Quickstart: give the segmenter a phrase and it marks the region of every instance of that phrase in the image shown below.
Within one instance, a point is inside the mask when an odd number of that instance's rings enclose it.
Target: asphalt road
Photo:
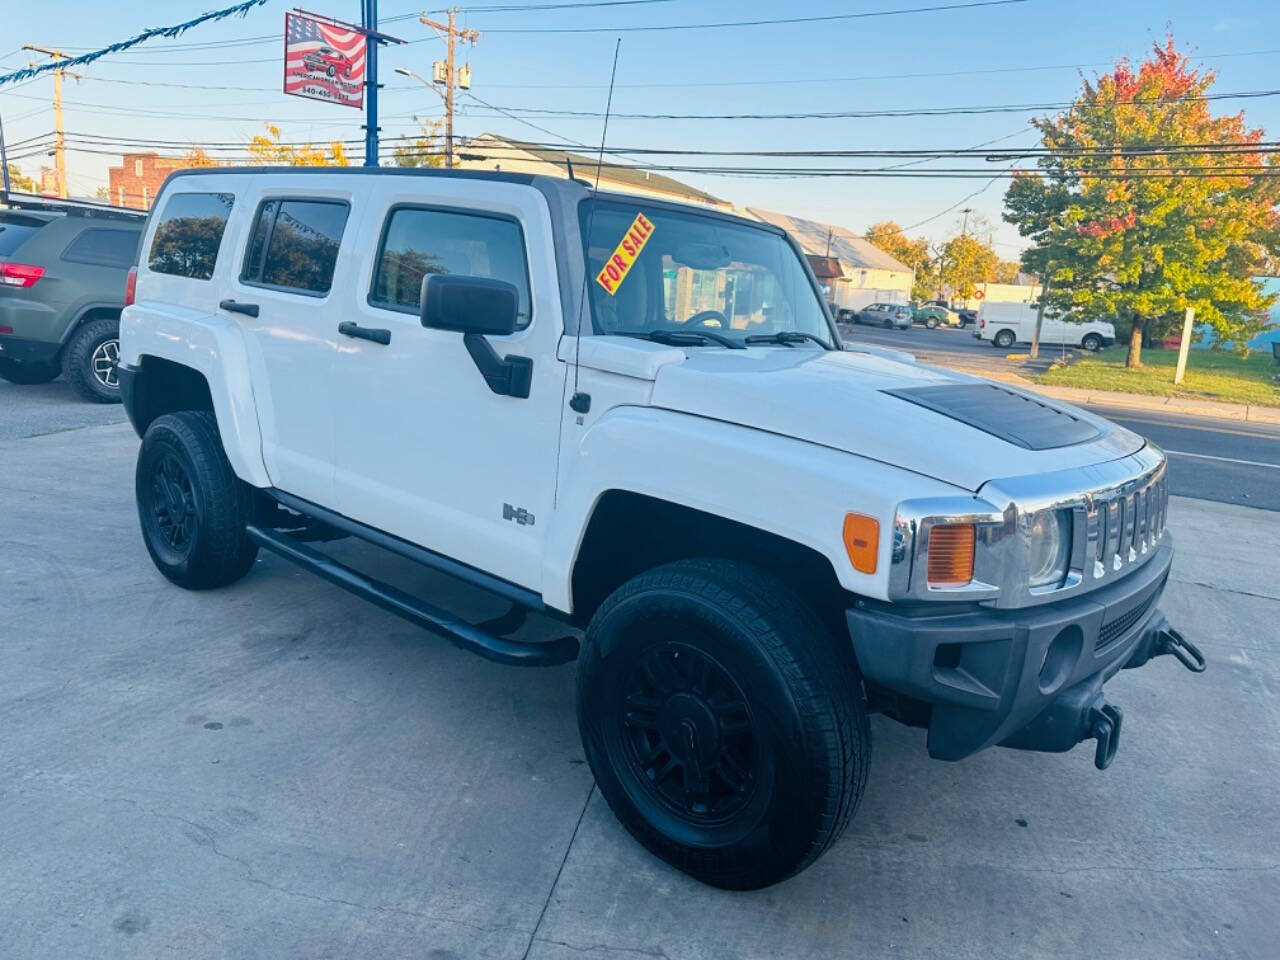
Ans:
[[[118,423],[127,420],[122,405],[93,403],[82,401],[70,384],[60,378],[50,383],[39,385],[16,385],[0,379],[0,441],[36,436],[88,426]]]
[[[434,960],[774,960],[991,960],[1104,956],[1138,960],[1252,960],[1273,955],[1280,938],[1280,726],[1275,561],[1280,533],[1271,513],[1176,497],[1168,526],[1179,550],[1162,609],[1208,655],[1208,672],[1195,677],[1167,657],[1112,679],[1107,694],[1125,709],[1122,746],[1110,770],[1097,772],[1085,747],[1060,756],[994,749],[952,765],[927,759],[923,733],[874,717],[869,788],[846,836],[801,876],[765,891],[736,895],[700,886],[644,852],[615,821],[584,764],[574,719],[572,666],[531,671],[490,665],[265,553],[245,580],[221,591],[179,591],[153,570],[139,536],[131,486],[137,441],[127,425],[117,423],[0,442],[0,958],[80,958],[430,958]],[[326,549],[476,620],[501,612],[490,598],[347,541]]]

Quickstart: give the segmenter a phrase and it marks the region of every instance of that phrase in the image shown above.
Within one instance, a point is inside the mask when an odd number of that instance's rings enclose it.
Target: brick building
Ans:
[[[149,209],[166,177],[174,170],[189,165],[183,158],[163,157],[153,152],[123,154],[121,165],[112,167],[108,169],[109,202],[115,205],[144,210]]]

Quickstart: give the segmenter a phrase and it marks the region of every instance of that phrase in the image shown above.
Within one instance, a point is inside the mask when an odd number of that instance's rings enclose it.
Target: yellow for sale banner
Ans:
[[[637,214],[635,219],[603,268],[596,277],[596,281],[609,295],[614,295],[640,254],[654,230],[653,224],[642,214]]]

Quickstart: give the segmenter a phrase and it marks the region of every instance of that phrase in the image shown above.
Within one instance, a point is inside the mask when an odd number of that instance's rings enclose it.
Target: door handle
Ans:
[[[391,330],[383,328],[372,328],[362,327],[354,322],[346,321],[338,324],[338,332],[345,336],[362,339],[384,345],[389,345],[391,338]]]
[[[238,313],[257,318],[259,315],[259,305],[250,303],[242,303],[229,299],[224,299],[219,304],[219,308],[226,311]]]

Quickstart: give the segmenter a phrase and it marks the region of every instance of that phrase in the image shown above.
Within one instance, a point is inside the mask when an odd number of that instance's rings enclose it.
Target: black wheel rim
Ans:
[[[188,470],[174,454],[167,453],[156,459],[151,472],[150,483],[151,494],[150,513],[153,535],[159,545],[178,556],[185,556],[190,550],[196,534],[198,519],[194,489]]]
[[[645,650],[628,677],[619,717],[625,756],[633,776],[661,804],[684,821],[702,826],[713,826],[731,820],[749,805],[758,782],[758,758],[754,721],[745,696],[731,677],[715,660],[697,648],[681,643],[664,643]]]

